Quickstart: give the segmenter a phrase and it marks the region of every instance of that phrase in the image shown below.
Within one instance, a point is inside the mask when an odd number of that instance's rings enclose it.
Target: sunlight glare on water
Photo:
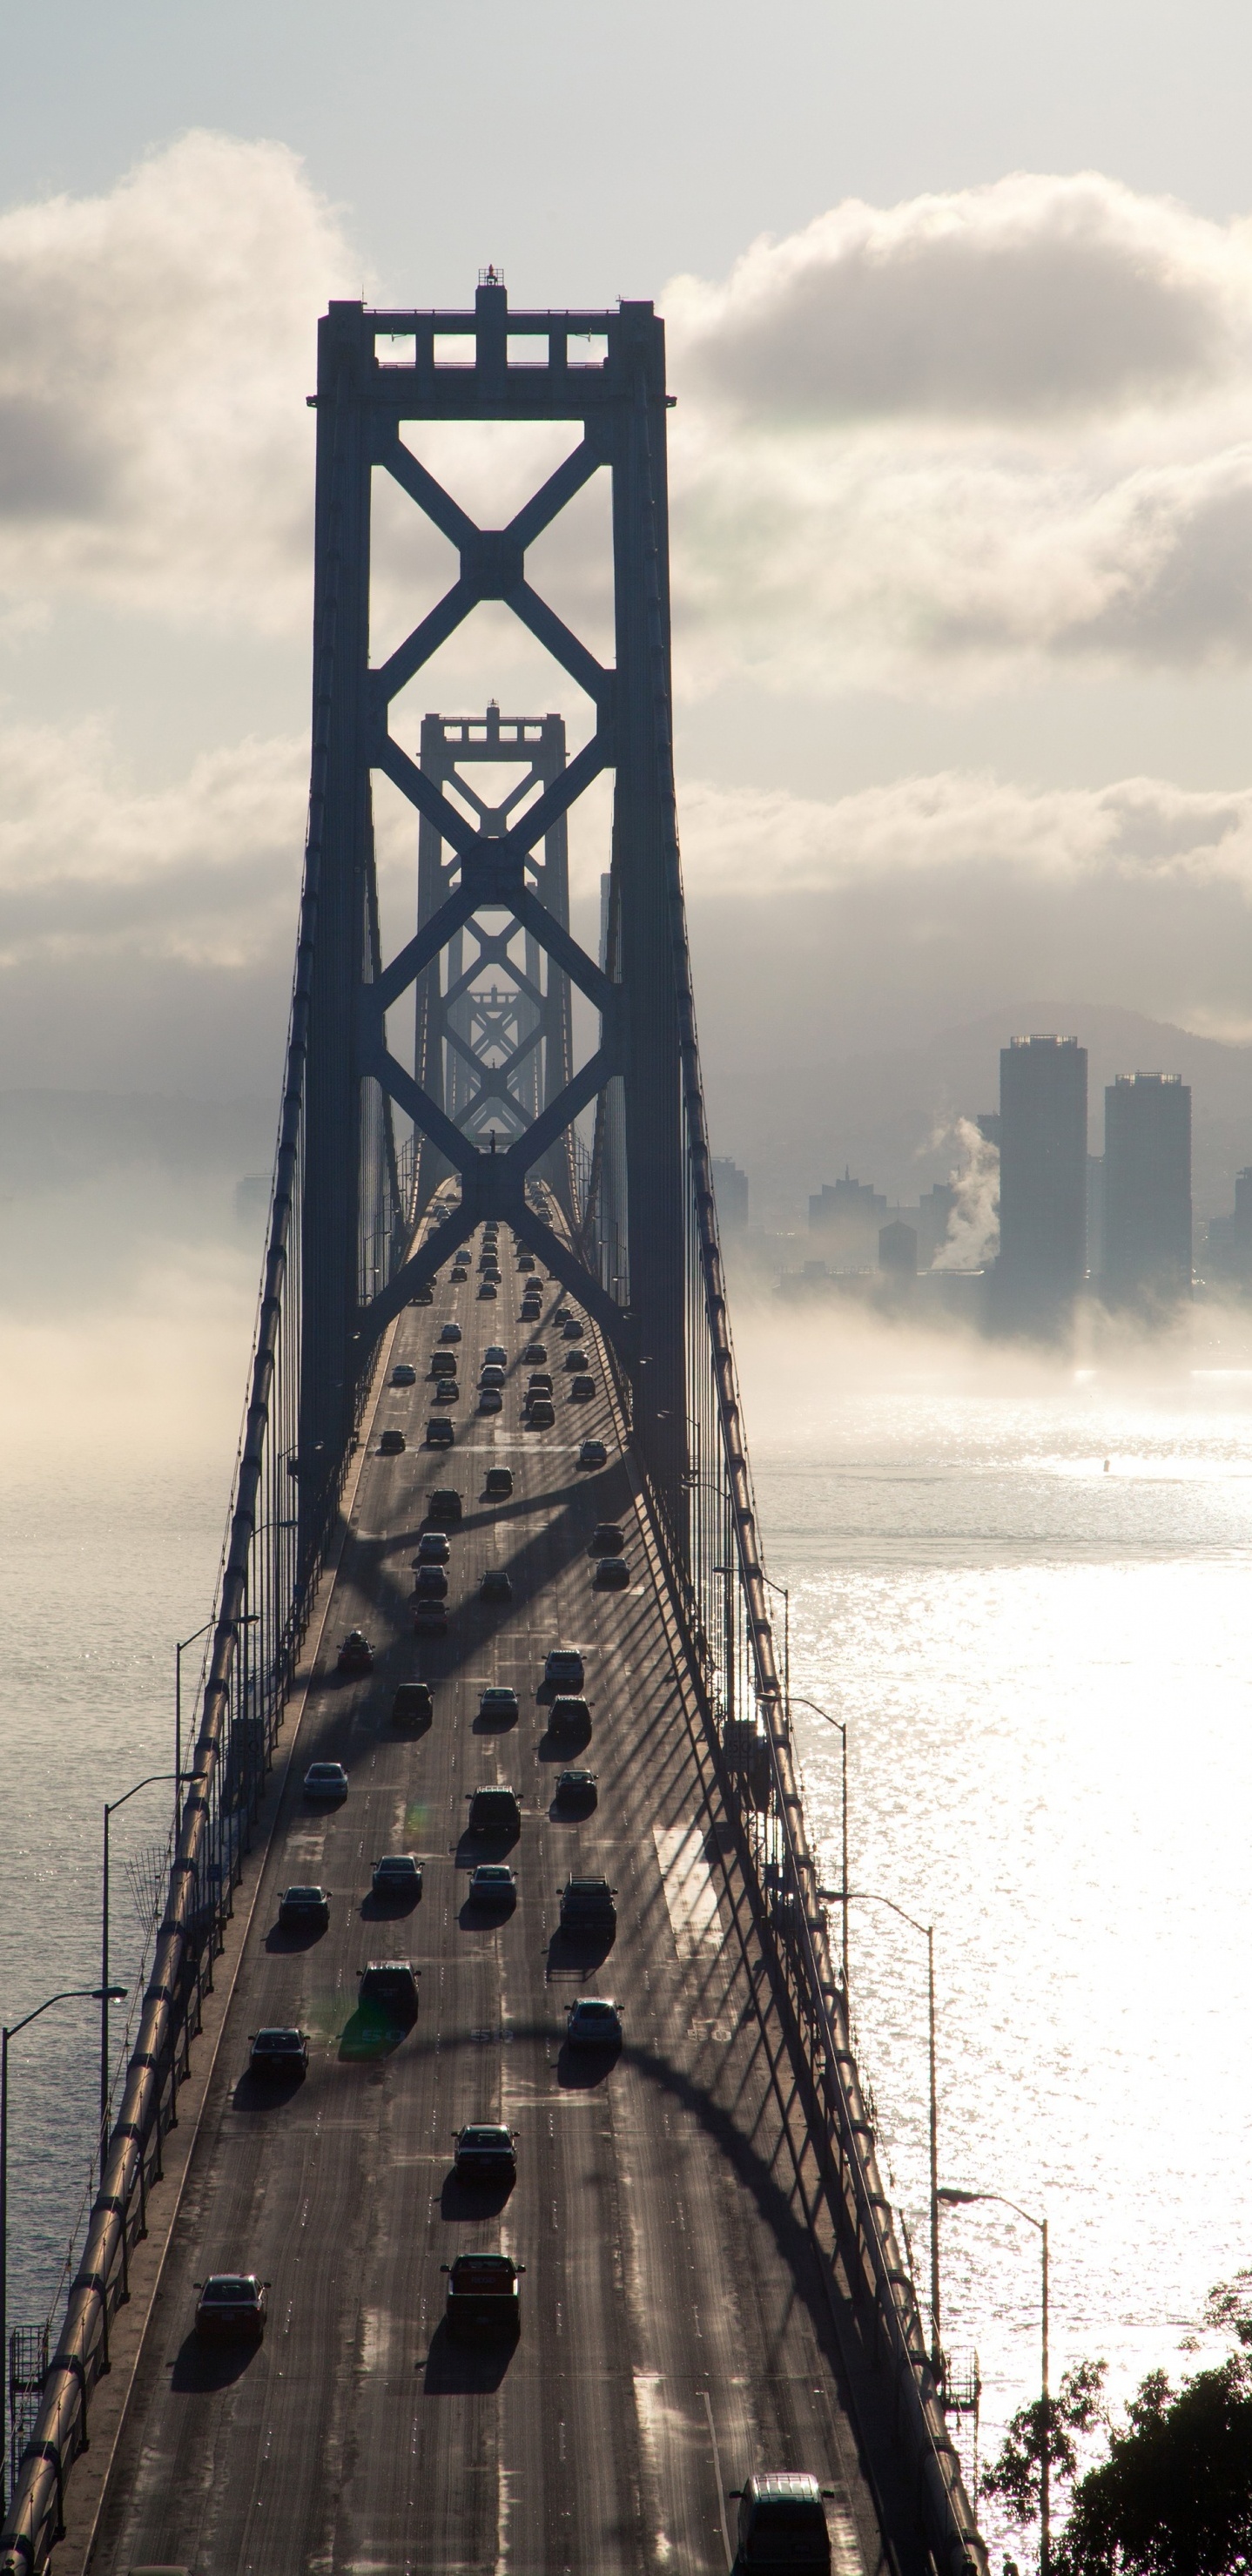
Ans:
[[[1252,1524],[1252,1372],[1241,1365],[1194,1365],[1176,1347],[1089,1370],[753,1310],[739,1324],[747,1415],[769,1571],[791,1589],[792,1685],[850,1724],[851,1882],[936,1925],[941,2181],[1004,2194],[1050,2222],[1052,2377],[1075,2360],[1104,2357],[1117,2398],[1153,2366],[1174,2370],[1207,2288],[1251,2257],[1252,1961],[1246,1898],[1252,1793],[1247,1597]],[[850,1968],[855,2010],[921,2287],[929,2282],[925,1945],[881,1905],[853,1905]],[[946,2212],[941,2222],[944,2344],[982,2353],[984,2459],[1012,2409],[1038,2392],[1039,2238],[1015,2217],[986,2206]],[[826,1881],[839,1881],[839,1737],[799,1707],[794,1722]]]

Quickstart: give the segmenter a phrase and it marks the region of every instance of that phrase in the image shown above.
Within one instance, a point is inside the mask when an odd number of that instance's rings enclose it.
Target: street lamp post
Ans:
[[[941,2337],[940,2276],[938,2219],[938,2136],[936,2015],[934,1964],[934,1926],[922,1924],[891,1898],[876,1892],[847,1890],[845,1880],[844,1903],[867,1901],[883,1904],[927,1941],[928,1973],[929,2172],[932,2342],[932,2370],[937,2386],[942,2387],[944,2368]]]
[[[109,2100],[109,2000],[125,1995],[126,1988],[114,1988],[109,1985],[110,1910],[109,1895],[110,1871],[110,1817],[142,1789],[159,1781],[168,1781],[175,1775],[159,1773],[147,1775],[116,1800],[103,1804],[102,1899],[101,1910],[101,1984],[98,1991],[101,2007],[99,2087],[100,2097],[100,2154],[102,2175],[106,2147]]]
[[[845,1992],[848,1978],[848,1907],[851,1900],[849,1885],[848,1800],[848,1730],[846,1722],[803,1695],[797,1695],[796,1704],[810,1710],[839,1731],[841,1738],[841,1853],[842,1867],[840,1897],[842,1912],[842,1967]]]
[[[1051,2438],[1049,2384],[1049,2250],[1047,2217],[1037,2217],[1000,2193],[945,2187],[936,2190],[937,2203],[953,2206],[984,2202],[1004,2207],[1035,2228],[1041,2238],[1041,2401],[1040,2576],[1050,2576],[1050,2458]]]
[[[177,1784],[181,1782],[181,1659],[183,1652],[205,1635],[214,1624],[212,1617],[189,1638],[176,1644],[176,1733],[174,1778]],[[178,1819],[176,1801],[175,1818],[175,1832],[176,1840]]]
[[[3,2392],[0,2407],[0,2515],[4,2505],[11,2424],[11,2394],[8,2343],[7,2278],[8,2176],[8,2065],[10,2041],[51,2008],[64,2001],[82,1999],[101,2000],[107,2011],[107,2001],[124,1999],[125,1988],[58,1990],[16,2024],[0,2028],[0,2366],[3,2370]]]

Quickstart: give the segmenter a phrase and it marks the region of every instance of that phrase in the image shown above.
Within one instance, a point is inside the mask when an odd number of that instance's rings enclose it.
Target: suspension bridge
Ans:
[[[680,873],[672,746],[663,323],[646,302],[599,312],[514,311],[489,271],[469,312],[328,310],[319,331],[311,791],[284,1086],[243,1433],[170,1877],[137,2027],[108,2098],[97,2193],[55,2341],[33,2369],[8,2354],[3,2571],[400,2576],[406,2571],[726,2570],[736,2551],[736,2489],[768,2472],[818,2481],[836,2576],[986,2576],[946,2416],[937,2318],[924,2319],[883,2179],[808,1836],[774,1643],[717,1232]],[[404,693],[482,603],[509,611],[549,655],[565,713],[408,714]],[[505,525],[477,525],[421,456],[426,424],[567,424],[564,457]],[[594,653],[530,579],[527,555],[597,478],[606,489],[613,658]],[[371,658],[371,613],[392,518],[370,510],[383,479],[453,548],[457,578],[385,659]],[[384,956],[372,813],[381,776],[415,819],[412,929]],[[446,2267],[469,2255],[506,2257],[520,2321],[503,2341],[454,2338]],[[596,953],[571,930],[567,825],[578,800],[610,776]],[[264,2284],[264,2334],[210,2346],[195,2325],[199,2284],[221,2275]],[[358,1976],[386,1961],[412,1963],[417,2018],[372,2024]],[[456,2171],[453,2135],[476,2123],[508,2131],[512,2166],[483,2184]],[[261,2028],[301,2034],[291,2082],[262,2084],[250,2051]],[[612,2047],[577,2049],[568,2008],[587,1997],[617,2007]],[[416,1862],[399,1907],[372,1883],[383,1855]],[[284,1890],[324,1890],[315,1920],[284,1926]],[[313,1764],[342,1766],[332,1804],[307,1794]]]

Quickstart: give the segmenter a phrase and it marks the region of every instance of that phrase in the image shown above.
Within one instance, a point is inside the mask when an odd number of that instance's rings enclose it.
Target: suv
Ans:
[[[491,2336],[503,2333],[516,2338],[520,2325],[519,2275],[526,2269],[504,2254],[467,2254],[458,2255],[451,2266],[440,2266],[448,2276],[445,2312],[448,2334],[455,2341],[461,2334]]]
[[[495,1501],[508,1499],[512,1496],[514,1488],[513,1472],[509,1469],[502,1467],[493,1467],[487,1471],[484,1490],[486,1499]]]
[[[495,2183],[502,2180],[515,2181],[517,2172],[516,2146],[513,2134],[506,2126],[494,2123],[471,2123],[456,2133],[454,2148],[454,2177],[459,2182]]]
[[[591,1733],[591,1713],[586,1699],[580,1696],[559,1694],[551,1702],[549,1714],[549,1727],[552,1737],[557,1741],[570,1741],[575,1739],[584,1744]]]
[[[821,2489],[815,2477],[801,2473],[760,2473],[750,2477],[740,2495],[736,2552],[731,2576],[793,2576],[793,2570],[811,2571],[811,2576],[830,2576],[831,2552]]]
[[[593,1399],[595,1394],[595,1382],[593,1377],[587,1373],[573,1377],[569,1390],[570,1401],[588,1401]]]
[[[574,1648],[557,1647],[550,1650],[546,1658],[543,1678],[545,1686],[561,1693],[582,1691],[585,1679],[584,1664],[581,1652]]]
[[[358,2009],[365,2020],[391,2028],[410,2029],[418,2017],[419,2001],[416,1973],[408,1960],[370,1961],[360,1973],[358,1993]]]
[[[450,1418],[436,1416],[428,1419],[425,1437],[428,1448],[450,1448],[454,1445],[455,1435],[454,1426]]]
[[[516,1791],[507,1785],[494,1785],[481,1786],[469,1796],[468,1832],[473,1835],[492,1835],[515,1834],[520,1830],[521,1816]]]
[[[527,1420],[531,1428],[542,1430],[554,1428],[555,1416],[552,1400],[540,1394],[530,1399],[527,1408]]]
[[[445,1526],[459,1523],[462,1518],[463,1507],[460,1494],[452,1489],[435,1489],[430,1496],[427,1508],[427,1520],[433,1524]]]
[[[392,1720],[395,1724],[422,1727],[433,1723],[433,1709],[431,1689],[427,1682],[407,1681],[397,1685],[392,1704]]]
[[[560,1891],[560,1926],[563,1931],[572,1932],[613,1930],[616,1926],[615,1891],[602,1876],[571,1876]]]
[[[429,1375],[433,1379],[456,1379],[458,1372],[458,1360],[455,1350],[438,1348],[433,1353]]]

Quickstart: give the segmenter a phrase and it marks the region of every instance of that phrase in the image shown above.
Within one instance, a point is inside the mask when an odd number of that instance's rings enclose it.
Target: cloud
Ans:
[[[25,205],[0,217],[0,589],[12,600],[76,591],[181,620],[243,618],[251,627],[281,632],[307,625],[311,567],[312,429],[304,398],[316,379],[316,319],[330,295],[360,292],[361,278],[336,215],[317,197],[286,147],[195,132],[141,164],[105,195]]]
[[[762,902],[785,896],[870,890],[905,881],[984,880],[1002,895],[1010,884],[1076,893],[1104,882],[1127,890],[1172,884],[1192,892],[1221,884],[1252,900],[1252,789],[1229,793],[1186,790],[1160,780],[1135,778],[1097,789],[1040,790],[978,773],[946,772],[872,787],[832,801],[800,798],[781,790],[725,789],[706,782],[690,782],[681,795],[685,876],[695,897],[745,897]]]
[[[921,197],[886,210],[849,200],[783,241],[757,240],[720,286],[681,276],[665,296],[678,366],[696,392],[729,402],[749,417],[814,423],[903,414],[1034,423],[1062,414],[1173,398],[1247,367],[1252,317],[1252,229],[1208,223],[1172,201],[1145,198],[1095,172],[1071,177],[1013,175],[990,187]]]
[[[674,384],[675,589],[685,685],[705,690],[730,673],[809,694],[851,686],[990,687],[1058,662],[1098,668],[1242,663],[1252,649],[1252,225],[1214,225],[1172,201],[1142,197],[1095,173],[1073,178],[1029,176],[881,210],[850,202],[786,240],[757,242],[720,285],[680,277],[667,292]]]

